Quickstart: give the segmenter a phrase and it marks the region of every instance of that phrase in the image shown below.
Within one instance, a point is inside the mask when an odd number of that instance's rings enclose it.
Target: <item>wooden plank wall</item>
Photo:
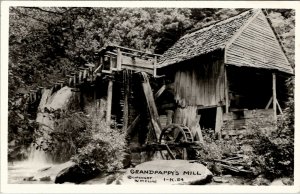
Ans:
[[[263,13],[260,13],[243,31],[240,35],[229,47],[226,53],[226,59],[225,63],[240,66],[246,66],[262,68],[277,69],[284,70],[289,72],[291,69],[284,55],[276,38]]]
[[[212,60],[200,61],[202,60],[194,60],[190,63],[194,64],[187,64],[182,65],[183,67],[176,72],[174,82],[175,98],[176,102],[183,107],[190,105],[194,106],[215,106],[220,105],[221,100],[225,104],[224,97],[224,65],[223,60]]]

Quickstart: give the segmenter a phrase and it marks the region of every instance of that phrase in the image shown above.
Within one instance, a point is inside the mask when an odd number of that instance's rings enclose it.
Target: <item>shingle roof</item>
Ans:
[[[161,67],[173,64],[193,58],[200,55],[208,53],[215,50],[225,48],[226,44],[239,29],[255,14],[257,10],[249,10],[238,15],[222,21],[216,23],[186,35],[182,37],[160,57],[158,64]]]

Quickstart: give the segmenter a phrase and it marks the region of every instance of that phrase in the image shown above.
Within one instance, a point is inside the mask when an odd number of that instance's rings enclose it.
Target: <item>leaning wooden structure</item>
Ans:
[[[272,117],[276,119],[278,111],[282,112],[282,107],[286,98],[286,93],[285,80],[294,72],[276,35],[264,13],[262,10],[249,10],[236,16],[214,24],[185,35],[181,38],[160,57],[158,72],[166,75],[166,79],[170,79],[174,86],[174,95],[176,102],[179,106],[176,111],[181,120],[188,119],[194,117],[194,122],[198,122],[199,117],[202,128],[211,128],[221,135],[221,129],[224,121],[232,121],[234,128],[239,128],[244,125],[250,120],[259,117]],[[189,123],[184,122],[187,126],[192,127],[193,120]],[[198,118],[194,115],[197,114]]]
[[[191,159],[194,149],[198,147],[202,140],[202,129],[213,129],[219,138],[229,132],[221,130],[225,122],[232,124],[231,128],[240,129],[250,120],[260,117],[265,118],[276,118],[277,114],[282,112],[282,107],[287,97],[285,81],[293,72],[278,38],[262,10],[250,10],[231,18],[216,23],[185,35],[162,55],[158,55],[115,45],[108,45],[98,52],[99,60],[92,64],[87,64],[78,71],[69,75],[67,80],[58,81],[54,86],[55,91],[66,85],[73,87],[73,92],[79,92],[81,107],[88,103],[105,99],[107,103],[106,110],[106,121],[114,128],[126,131],[128,138],[128,142],[132,155],[146,153],[150,160],[158,151],[161,158],[179,159],[177,158]],[[42,87],[30,93],[30,98],[33,102],[40,96]]]

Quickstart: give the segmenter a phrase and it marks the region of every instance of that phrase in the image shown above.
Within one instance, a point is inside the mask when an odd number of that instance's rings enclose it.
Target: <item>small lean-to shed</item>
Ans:
[[[158,74],[166,74],[166,79],[173,83],[174,93],[174,98],[177,105],[173,118],[173,122],[185,124],[195,132],[200,134],[201,130],[194,130],[199,123],[202,128],[214,128],[216,132],[220,132],[222,121],[227,120],[235,120],[236,124],[244,124],[245,119],[260,117],[273,116],[276,118],[277,110],[281,111],[281,107],[284,103],[286,95],[284,83],[287,77],[293,74],[293,70],[273,29],[262,10],[251,9],[231,18],[216,23],[185,35],[181,38],[160,57],[158,64]],[[271,102],[273,102],[273,108],[269,109]],[[258,113],[255,116],[253,110]]]

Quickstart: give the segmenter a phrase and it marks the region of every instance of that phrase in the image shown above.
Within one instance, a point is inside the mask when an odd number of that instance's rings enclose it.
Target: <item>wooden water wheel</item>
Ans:
[[[187,148],[179,145],[183,143],[193,142],[193,137],[191,132],[187,126],[176,124],[171,124],[163,129],[160,136],[159,141],[160,144],[162,144],[166,145],[166,150],[161,151],[161,156],[162,154],[163,159],[182,159],[187,160],[188,158]]]

